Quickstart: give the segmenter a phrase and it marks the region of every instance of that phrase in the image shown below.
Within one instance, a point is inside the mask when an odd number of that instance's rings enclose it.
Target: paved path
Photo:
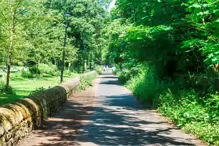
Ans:
[[[113,146],[118,145],[122,145],[126,146],[131,145],[141,146],[142,145],[155,146],[164,145],[168,146],[173,145],[205,145],[200,141],[195,139],[193,136],[186,134],[182,131],[177,129],[167,122],[167,120],[154,111],[148,110],[144,110],[143,106],[133,97],[129,90],[128,90],[119,84],[116,77],[112,75],[103,75],[98,80],[96,84],[97,86],[79,94],[74,98],[70,99],[65,105],[62,111],[61,111],[54,117],[50,118],[47,122],[47,129],[35,131],[31,136],[20,143],[20,145],[39,145],[43,146],[56,145],[80,145],[84,146],[101,145],[108,145]]]

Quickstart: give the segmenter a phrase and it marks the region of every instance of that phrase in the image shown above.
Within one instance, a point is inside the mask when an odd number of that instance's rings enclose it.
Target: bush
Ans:
[[[127,70],[125,70],[117,73],[119,76],[119,78],[118,78],[121,83],[123,84],[127,82],[131,77],[131,72]]]
[[[180,127],[184,129],[186,131],[194,134],[200,138],[206,141],[210,144],[216,145],[219,144],[219,95],[212,95],[214,94],[206,95],[209,97],[200,97],[196,92],[192,91],[183,91],[178,90],[178,92],[173,93],[170,89],[168,92],[161,95],[160,98],[160,102],[159,111],[170,119]]]
[[[25,78],[34,78],[34,74],[32,74],[28,69],[27,71],[23,71],[21,72],[21,76]]]
[[[131,79],[139,75],[141,72],[142,71],[146,68],[144,67],[148,65],[145,64],[140,64],[136,65],[133,67],[126,66],[128,67],[125,67],[129,69],[125,69],[121,71],[122,70],[116,70],[115,72],[119,77],[119,81],[123,84],[130,80]]]
[[[36,66],[32,66],[34,67],[30,67],[29,70],[32,74],[40,74],[41,73],[38,67]]]
[[[164,83],[163,83],[158,80],[157,73],[154,67],[148,64],[143,65],[145,66],[141,66],[141,68],[139,69],[132,70],[126,73],[122,73],[119,78],[124,82],[125,80],[126,84],[126,87],[130,89],[134,94],[135,96],[139,97],[142,101],[148,105],[155,107],[157,106],[158,102],[159,95],[167,89],[167,87],[164,87]],[[138,73],[135,71],[138,70]]]
[[[6,90],[6,85],[2,82],[0,80],[0,93],[3,94],[3,93],[10,94],[16,94],[14,90],[13,90],[11,86],[10,85],[9,90]]]
[[[82,76],[81,75],[80,82],[81,80],[81,85],[79,87],[79,91],[82,91],[89,87],[91,87],[94,79],[96,78],[94,77],[88,77],[90,78]]]
[[[39,63],[38,68],[40,72],[40,74],[46,74],[53,75],[57,75],[58,73],[57,67],[54,65],[40,64]]]
[[[56,75],[58,74],[58,70],[56,66],[54,65],[49,65],[40,63],[38,66],[36,65],[32,67],[29,68],[29,72],[26,72],[29,74],[27,75],[28,77],[30,72],[33,76],[33,74],[43,75],[47,74],[48,75],[53,75],[51,76]],[[25,74],[24,76],[26,76]]]
[[[125,86],[127,87],[142,101],[148,105],[152,105],[154,107],[158,107],[158,111],[167,117],[172,121],[179,127],[183,128],[186,132],[192,133],[201,139],[207,141],[211,145],[218,145],[219,143],[219,97],[218,93],[210,93],[200,96],[201,95],[190,88],[183,80],[178,79],[173,81],[168,78],[163,78],[160,80],[158,73],[155,67],[149,64],[145,64],[137,69],[132,69],[121,72],[119,77],[121,81],[126,82]],[[138,70],[138,73],[134,72]]]
[[[103,67],[101,66],[97,66],[96,65],[95,70],[99,75],[102,74],[103,70]]]

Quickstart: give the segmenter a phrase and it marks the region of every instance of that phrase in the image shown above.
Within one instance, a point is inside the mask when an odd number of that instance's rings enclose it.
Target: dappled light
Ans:
[[[46,121],[43,129],[35,130],[29,138],[21,142],[20,145],[27,145],[31,140],[33,145],[53,145],[51,144],[60,145],[119,145],[117,144],[126,145],[194,145],[200,143],[194,137],[184,134],[177,128],[169,124],[167,120],[154,111],[147,109],[145,110],[143,105],[138,102],[127,89],[119,85],[117,78],[111,75],[102,75],[99,80],[98,84],[96,84],[94,88],[90,88],[84,92],[79,93],[67,101],[64,106],[58,114],[50,118]],[[112,87],[108,90],[110,86],[106,84],[108,81]],[[112,80],[117,83],[112,84]]]
[[[0,145],[15,145],[20,141],[20,146],[37,145],[129,145],[219,145],[219,18],[219,0],[0,0],[0,141]],[[30,137],[22,141],[21,140],[33,131]],[[98,74],[99,76],[93,83],[93,80]]]

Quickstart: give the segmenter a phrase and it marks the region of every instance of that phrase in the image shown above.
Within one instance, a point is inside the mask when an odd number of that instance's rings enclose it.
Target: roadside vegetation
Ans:
[[[219,51],[219,1],[215,0],[184,0],[166,1],[162,0],[158,1],[145,1],[117,0],[117,6],[111,13],[111,20],[105,29],[106,46],[103,52],[102,57],[106,64],[115,64],[117,69],[116,73],[122,83],[134,93],[134,95],[144,102],[147,107],[156,109],[179,127],[205,141],[210,145],[219,145]]]
[[[64,80],[75,77],[90,70],[95,70],[100,74],[103,69],[100,65],[116,65],[116,73],[119,77],[119,80],[150,108],[154,108],[168,118],[178,126],[195,135],[211,145],[219,145],[219,18],[219,0],[167,0],[117,0],[115,8],[111,10],[108,7],[110,1],[98,0],[40,0],[36,1],[32,0],[1,0],[0,6],[0,75],[2,75],[0,83],[0,105],[18,100],[36,92],[46,89],[59,83],[63,61],[63,53],[65,58],[64,69]],[[85,81],[81,89],[90,85],[92,80],[90,79]],[[21,71],[15,72],[14,66]]]

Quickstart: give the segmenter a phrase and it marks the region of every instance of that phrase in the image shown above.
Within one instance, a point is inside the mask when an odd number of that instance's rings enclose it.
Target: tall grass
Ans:
[[[122,82],[127,81],[126,82],[125,85],[125,86],[133,92],[135,96],[139,97],[143,102],[154,107],[156,107],[158,103],[159,94],[160,94],[167,88],[164,88],[162,83],[160,82],[159,82],[157,73],[154,66],[148,64],[144,64],[138,71],[138,73],[120,73],[123,75],[119,78]],[[130,71],[132,71],[131,69]],[[128,79],[129,78],[131,79]]]

